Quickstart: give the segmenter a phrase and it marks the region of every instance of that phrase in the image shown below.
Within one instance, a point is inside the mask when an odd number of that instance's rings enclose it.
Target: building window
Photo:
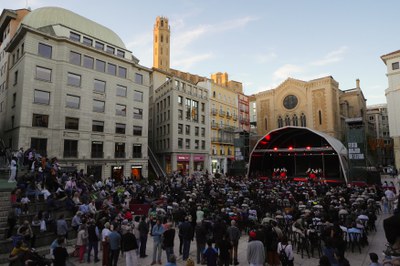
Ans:
[[[80,97],[78,96],[71,95],[67,95],[66,98],[66,107],[75,109],[79,109],[80,107]]]
[[[399,62],[396,62],[392,63],[392,70],[396,70],[399,69]]]
[[[92,131],[97,132],[104,132],[104,121],[100,121],[94,120],[92,122]]]
[[[116,104],[116,115],[121,116],[126,116],[126,105]]]
[[[100,50],[104,51],[104,44],[100,42],[97,42],[96,40],[95,44],[95,48]]]
[[[115,54],[115,48],[110,46],[107,46],[106,51],[106,52],[111,54]]]
[[[80,36],[81,38],[80,34],[78,34],[74,32],[70,32],[70,36],[69,39],[75,41],[80,42]]]
[[[52,57],[52,46],[47,45],[42,43],[39,43],[38,46],[38,55],[42,56],[43,57],[51,59]]]
[[[133,118],[136,119],[143,119],[143,110],[138,108],[134,108],[133,111]]]
[[[105,72],[105,68],[106,64],[104,61],[96,59],[96,70],[101,72]]]
[[[268,130],[268,120],[266,117],[264,120],[264,129],[267,130]]]
[[[81,76],[77,74],[71,73],[69,72],[67,75],[67,85],[71,86],[80,87],[81,85]]]
[[[89,56],[87,56],[85,55],[83,59],[83,67],[91,69],[93,69],[94,65],[94,58]]]
[[[95,112],[104,113],[105,111],[105,103],[104,101],[94,100],[93,101],[93,112]]]
[[[37,90],[35,90],[34,93],[34,103],[39,104],[44,104],[49,105],[50,103],[50,92],[43,91]]]
[[[204,137],[205,137],[205,128],[201,128],[201,136]]]
[[[103,142],[99,141],[92,141],[91,148],[91,157],[94,158],[103,158]]]
[[[136,91],[135,89],[134,94],[134,101],[137,102],[143,102],[143,92],[139,91]]]
[[[15,91],[13,94],[13,102],[11,108],[14,108],[17,103],[17,94]]]
[[[79,130],[79,118],[67,117],[65,119],[65,129],[75,130]]]
[[[201,103],[201,111],[204,112],[205,110],[205,103]]]
[[[205,124],[205,116],[203,115],[201,115],[201,123],[204,124]]]
[[[48,128],[48,123],[49,117],[48,115],[38,114],[33,114],[32,123],[32,127],[41,127]]]
[[[296,114],[294,114],[293,117],[293,126],[298,126],[298,118]]]
[[[11,128],[12,130],[15,126],[15,116],[13,116],[15,115],[11,116]]]
[[[83,44],[84,44],[88,46],[93,46],[93,40],[89,38],[84,36],[83,39]]]
[[[126,97],[127,95],[127,87],[121,85],[117,85],[116,90],[116,94],[117,96]]]
[[[285,121],[285,126],[290,126],[290,117],[287,115],[286,114]]]
[[[178,120],[183,120],[183,110],[178,110]]]
[[[199,136],[199,127],[195,127],[195,136]]]
[[[322,125],[322,114],[321,110],[318,111],[319,125]]]
[[[78,140],[69,140],[65,139],[64,142],[64,149],[63,156],[66,158],[77,158],[78,156]]]
[[[183,124],[178,124],[178,134],[183,134]]]
[[[190,135],[190,125],[186,125],[185,128],[185,133],[186,135]]]
[[[278,128],[283,127],[283,120],[281,116],[279,116],[278,119],[277,123],[278,121]]]
[[[79,53],[75,53],[77,52],[70,51],[70,57],[69,61],[71,64],[78,65],[80,66],[81,64],[81,54]]]
[[[125,155],[125,143],[119,142],[117,143],[115,143],[115,156],[113,157],[118,158],[123,158],[127,157]]]
[[[126,130],[126,125],[121,123],[116,123],[115,132],[117,134],[125,134]]]
[[[121,50],[118,49],[117,52],[117,56],[120,57],[124,58],[125,56],[125,52]]]
[[[186,149],[190,149],[190,139],[185,139],[185,147]]]
[[[36,154],[46,155],[47,153],[47,139],[43,138],[31,138],[31,144],[30,146],[31,148],[36,150]]]
[[[135,83],[139,84],[143,84],[143,75],[141,74],[135,73]]]
[[[178,138],[178,148],[181,149],[183,148],[183,138]]]
[[[136,136],[142,136],[142,126],[133,126],[133,135]]]
[[[132,153],[132,158],[142,158],[142,145],[140,144],[133,144]]]
[[[36,79],[46,81],[51,82],[52,70],[50,69],[38,66],[36,66]]]
[[[118,76],[122,78],[126,78],[127,76],[127,69],[123,67],[119,66],[118,69]]]
[[[183,97],[182,96],[178,96],[178,104],[182,106],[183,104]]]
[[[300,117],[301,128],[302,127],[306,127],[306,117],[304,113],[302,113]]]
[[[16,85],[18,82],[18,71],[15,71],[14,74],[14,80],[13,85]]]
[[[105,81],[95,79],[94,82],[94,91],[100,93],[105,93],[106,83]]]
[[[194,148],[197,149],[199,149],[199,140],[195,140],[195,144]]]
[[[116,74],[116,66],[117,65],[113,64],[108,63],[107,73],[115,76]]]
[[[201,149],[204,150],[205,150],[205,142],[203,139],[201,142]]]

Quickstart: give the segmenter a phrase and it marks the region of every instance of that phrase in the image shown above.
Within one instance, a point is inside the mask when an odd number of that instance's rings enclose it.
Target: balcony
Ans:
[[[104,158],[104,153],[101,151],[92,151],[91,154],[91,158]]]
[[[223,138],[214,137],[212,139],[211,137],[211,142],[218,143],[220,143],[222,139]]]
[[[212,108],[211,112],[213,116],[217,115],[217,109],[213,108]]]
[[[214,129],[218,129],[219,127],[218,123],[214,122],[211,123],[211,128]]]
[[[229,112],[226,113],[226,118],[231,118],[232,116],[233,115]]]
[[[221,117],[225,117],[225,111],[221,110],[219,112],[219,116]]]
[[[249,119],[242,118],[238,120],[240,121],[239,122],[242,124],[249,124]]]
[[[132,156],[132,158],[142,158],[142,153],[133,153]]]
[[[125,158],[126,156],[125,157],[125,152],[115,152],[114,157],[115,158]]]
[[[238,115],[234,114],[233,113],[232,118],[235,122],[237,120],[237,116]]]

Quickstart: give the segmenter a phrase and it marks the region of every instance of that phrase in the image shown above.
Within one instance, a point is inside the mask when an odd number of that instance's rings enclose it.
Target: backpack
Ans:
[[[282,246],[282,247],[279,253],[279,257],[281,262],[283,266],[288,265],[289,259],[285,251],[285,250],[287,246],[286,244],[286,246]]]

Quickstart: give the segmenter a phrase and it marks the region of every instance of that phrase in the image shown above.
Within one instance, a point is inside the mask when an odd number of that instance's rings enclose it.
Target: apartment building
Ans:
[[[24,149],[33,148],[40,154],[58,158],[62,166],[70,168],[83,169],[89,173],[105,178],[111,176],[118,178],[131,175],[137,178],[147,177],[148,164],[147,160],[148,104],[150,77],[151,70],[140,65],[138,60],[126,47],[120,37],[111,30],[88,19],[65,9],[54,7],[43,7],[27,13],[21,21],[14,35],[2,49],[1,53],[7,53],[9,58],[7,73],[8,80],[1,90],[0,135],[14,151],[22,146]],[[1,15],[1,36],[13,19],[12,14],[19,11],[9,11]]]

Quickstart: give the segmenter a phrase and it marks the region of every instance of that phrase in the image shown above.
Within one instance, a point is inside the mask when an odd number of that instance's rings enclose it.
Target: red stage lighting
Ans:
[[[293,150],[293,147],[291,146],[290,145],[288,149],[290,150]]]
[[[309,150],[312,148],[309,146],[307,146],[306,149]]]
[[[270,135],[266,135],[265,138],[268,142],[270,139]]]
[[[273,150],[276,151],[279,149],[276,147],[274,147]]]

